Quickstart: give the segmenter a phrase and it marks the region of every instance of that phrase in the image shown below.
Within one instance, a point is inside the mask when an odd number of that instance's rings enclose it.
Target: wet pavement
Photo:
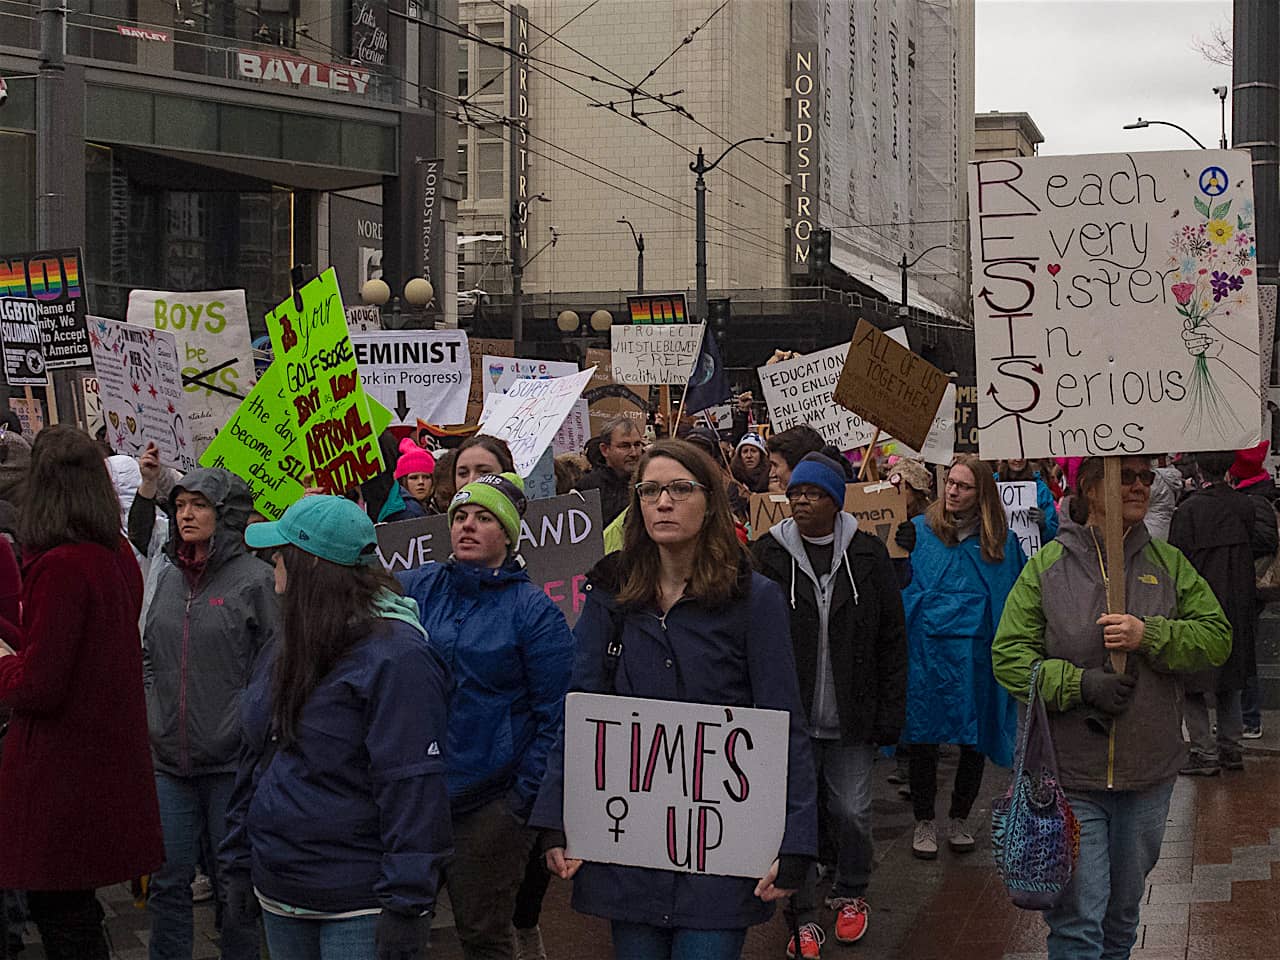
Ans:
[[[1175,790],[1161,858],[1150,878],[1134,958],[1161,960],[1276,960],[1280,955],[1280,713],[1268,714],[1264,740],[1248,742],[1246,770],[1210,778],[1180,778]],[[861,943],[847,948],[828,940],[823,957],[907,960],[1045,960],[1045,927],[1039,915],[1011,907],[991,863],[989,841],[989,799],[1005,789],[1007,772],[988,766],[980,802],[969,821],[979,845],[972,854],[952,854],[941,837],[937,861],[918,861],[911,856],[912,809],[886,779],[893,770],[892,759],[876,764],[874,812],[877,866],[867,898],[871,909],[869,931]],[[606,922],[576,914],[569,906],[569,884],[553,881],[544,904],[542,924],[549,960],[605,960],[612,956]],[[125,887],[101,891],[117,958],[141,960],[146,957],[147,921],[145,912],[133,906]],[[771,923],[751,930],[743,960],[778,960],[784,956],[787,932],[780,915]],[[462,960],[446,904],[442,906],[433,935],[432,960]],[[210,904],[197,905],[196,960],[218,956]],[[942,811],[956,757],[943,757],[939,806]],[[22,960],[40,960],[44,953],[31,935]]]

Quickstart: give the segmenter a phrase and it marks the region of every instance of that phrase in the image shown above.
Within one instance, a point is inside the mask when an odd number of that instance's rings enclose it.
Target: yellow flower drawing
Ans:
[[[1207,227],[1207,232],[1211,241],[1217,244],[1222,245],[1228,242],[1233,235],[1234,229],[1230,223],[1221,219],[1213,219],[1208,222]]]

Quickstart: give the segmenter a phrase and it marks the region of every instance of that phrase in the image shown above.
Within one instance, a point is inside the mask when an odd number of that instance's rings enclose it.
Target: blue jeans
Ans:
[[[836,834],[830,839],[836,851],[836,866],[830,893],[834,898],[857,898],[865,895],[874,861],[874,851],[871,822],[872,792],[872,771],[875,749],[871,744],[842,744],[839,740],[811,739],[820,795],[824,798],[827,815],[825,826]],[[820,901],[816,887],[816,871],[811,869],[802,888],[793,899],[801,924],[816,921]]]
[[[375,931],[378,915],[374,914],[341,920],[306,919],[276,915],[264,910],[262,915],[268,947],[272,960],[376,960]]]
[[[714,930],[671,929],[614,920],[611,924],[615,960],[738,960],[746,937],[746,929]]]
[[[1049,960],[1127,960],[1136,938],[1141,900],[1146,891],[1146,877],[1159,859],[1173,786],[1173,781],[1141,791],[1068,791],[1068,797],[1081,827],[1080,853],[1075,873],[1059,905],[1043,914],[1051,930],[1047,942]]]
[[[215,854],[207,866],[218,904],[225,909],[226,892],[217,873],[216,853],[226,833],[226,811],[234,781],[232,773],[182,777],[156,772],[156,780],[165,851],[165,863],[151,878],[148,908],[151,915],[150,960],[191,960],[193,948],[193,901],[190,887],[203,846]],[[225,960],[258,960],[260,953],[260,936],[257,924],[243,928],[232,923],[226,910],[219,909],[223,921],[220,933],[221,957]]]
[[[1262,720],[1257,675],[1248,678],[1242,695],[1242,721],[1245,728],[1260,729]]]

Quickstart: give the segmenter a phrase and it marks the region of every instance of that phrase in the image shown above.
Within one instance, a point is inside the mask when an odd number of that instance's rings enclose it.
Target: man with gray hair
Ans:
[[[587,472],[577,486],[580,491],[599,490],[601,498],[603,522],[607,527],[629,504],[633,474],[644,449],[644,440],[634,421],[626,416],[618,416],[607,421],[601,432],[601,452],[606,464]]]

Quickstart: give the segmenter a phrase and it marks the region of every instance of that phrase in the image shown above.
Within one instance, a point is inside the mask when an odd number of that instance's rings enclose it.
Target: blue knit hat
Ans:
[[[788,492],[799,485],[809,485],[816,486],[828,495],[836,504],[838,508],[843,508],[845,495],[845,475],[838,464],[825,455],[818,453],[808,453],[796,466],[792,472],[787,488]]]

